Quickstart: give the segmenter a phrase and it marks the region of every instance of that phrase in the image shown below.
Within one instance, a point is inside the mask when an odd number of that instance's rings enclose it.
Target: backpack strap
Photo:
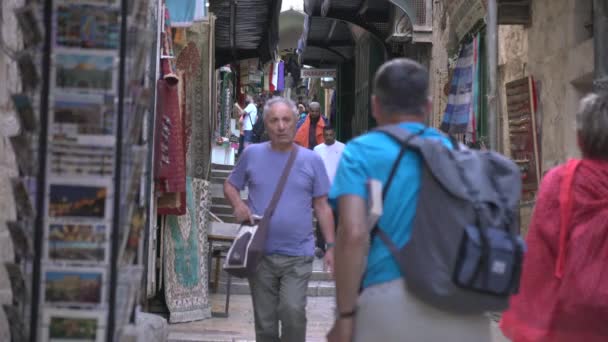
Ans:
[[[384,133],[399,143],[401,147],[399,154],[392,167],[385,185],[383,188],[383,200],[385,199],[401,161],[404,156],[406,151],[411,147],[415,147],[411,143],[415,142],[416,139],[426,131],[426,127],[414,133],[402,128],[397,124],[395,125],[390,125],[378,127],[373,131],[376,131]]]
[[[397,158],[393,164],[386,183],[383,188],[382,196],[384,201],[397,171],[404,156],[406,151],[412,146],[409,144],[415,140],[426,131],[426,127],[417,132],[413,133],[402,128],[397,125],[390,125],[386,126],[382,126],[374,130],[386,134],[398,142],[401,146],[401,148]],[[376,223],[370,232],[372,240],[377,233],[392,253],[399,251],[396,246],[390,239],[387,234],[382,231]]]
[[[565,172],[562,178],[560,186],[559,202],[560,212],[560,232],[559,239],[558,256],[555,269],[555,276],[560,279],[562,278],[565,265],[566,251],[566,247],[568,240],[570,231],[568,226],[570,223],[570,219],[572,212],[572,199],[573,195],[572,187],[575,173],[581,162],[580,160],[570,160],[565,167]]]

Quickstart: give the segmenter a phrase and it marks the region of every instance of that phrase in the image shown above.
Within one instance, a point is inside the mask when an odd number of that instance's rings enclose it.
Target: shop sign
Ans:
[[[337,70],[335,69],[301,69],[301,78],[336,78],[337,76]]]
[[[452,27],[452,31],[455,35],[457,41],[461,41],[469,31],[470,32],[479,21],[485,18],[487,11],[487,0],[452,0],[448,6],[448,12],[450,15],[450,22]]]

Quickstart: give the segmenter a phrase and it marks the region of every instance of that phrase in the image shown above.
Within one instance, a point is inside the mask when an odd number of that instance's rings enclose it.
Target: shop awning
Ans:
[[[303,63],[317,66],[328,65],[336,65],[353,58],[354,40],[348,23],[333,19],[321,17],[313,17],[309,17],[308,31],[306,35],[306,45],[302,54],[302,59]]]
[[[352,57],[354,44],[353,34],[363,29],[369,32],[379,40],[385,43],[393,33],[392,23],[395,7],[404,12],[409,18],[410,23],[416,22],[416,9],[421,1],[411,0],[304,0],[305,13],[309,16],[308,31],[304,33],[306,42],[302,57],[304,63],[316,65],[321,64],[337,64]]]
[[[216,68],[235,61],[258,57],[263,64],[273,59],[279,39],[278,23],[282,0],[210,0],[210,10],[217,18],[215,32],[216,64]]]

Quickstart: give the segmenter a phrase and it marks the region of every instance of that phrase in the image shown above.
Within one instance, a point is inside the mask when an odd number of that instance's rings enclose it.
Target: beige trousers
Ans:
[[[490,319],[484,315],[454,315],[441,311],[422,302],[406,291],[403,278],[382,284],[365,289],[358,300],[358,309],[355,324],[355,342],[373,342],[377,341],[388,342],[487,342],[492,341]]]

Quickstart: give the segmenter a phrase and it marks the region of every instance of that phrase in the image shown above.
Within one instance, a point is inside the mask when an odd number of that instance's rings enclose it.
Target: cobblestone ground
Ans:
[[[229,318],[214,318],[202,321],[170,325],[170,342],[200,341],[211,342],[255,341],[253,312],[250,295],[231,296],[230,313]],[[308,301],[307,314],[308,319],[307,340],[312,342],[325,341],[325,336],[333,321],[334,297],[309,297]],[[223,311],[225,296],[217,294],[211,297],[214,311]]]
[[[217,318],[196,322],[170,325],[169,341],[174,342],[189,342],[193,341],[206,342],[243,342],[255,341],[253,317],[251,300],[249,295],[231,296],[230,313],[229,318]],[[333,321],[334,297],[309,297],[308,302],[307,314],[308,320],[307,341],[313,342],[326,341],[325,336]],[[223,311],[225,297],[221,295],[212,295],[213,311]],[[494,333],[493,342],[510,342],[502,336],[495,323],[493,327]]]

